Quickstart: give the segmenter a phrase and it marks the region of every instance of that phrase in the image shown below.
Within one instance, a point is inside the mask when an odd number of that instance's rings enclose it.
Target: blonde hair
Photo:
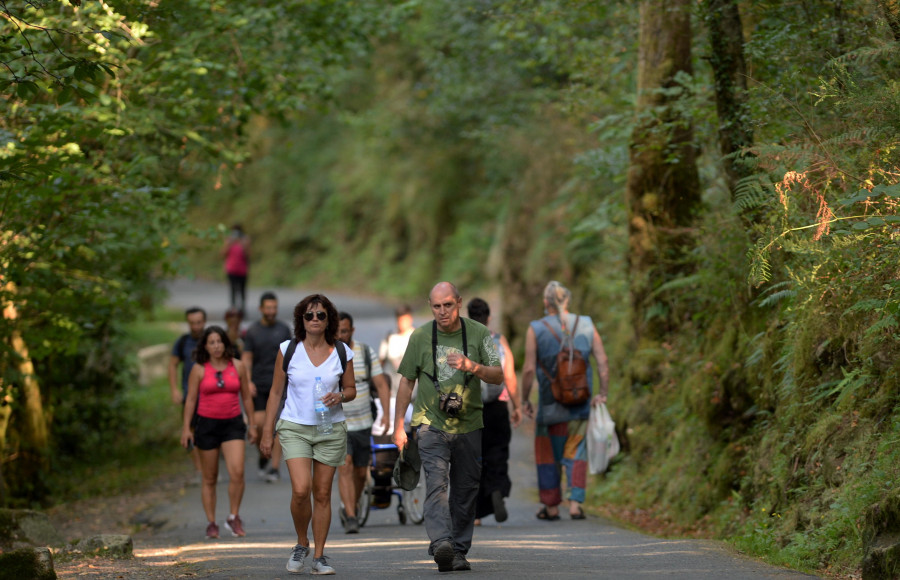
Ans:
[[[554,309],[559,313],[567,309],[571,296],[571,292],[558,281],[553,280],[548,283],[544,290],[543,296],[548,306]]]

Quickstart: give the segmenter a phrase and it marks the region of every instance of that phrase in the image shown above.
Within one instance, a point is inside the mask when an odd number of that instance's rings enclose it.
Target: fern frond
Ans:
[[[845,310],[844,314],[855,312],[875,312],[882,311],[888,301],[881,299],[864,299],[857,302]]]
[[[734,204],[736,211],[744,211],[756,208],[762,206],[772,198],[774,191],[765,173],[762,173],[739,179],[735,185],[734,200]]]
[[[776,304],[787,298],[791,298],[796,296],[796,291],[792,289],[788,289],[773,293],[758,303],[758,306],[762,308]]]
[[[843,54],[829,61],[828,65],[847,66],[864,66],[880,59],[897,59],[900,55],[900,43],[894,42],[890,42],[881,46],[873,47],[863,47]]]
[[[893,328],[898,326],[898,322],[893,315],[887,315],[871,326],[864,332],[864,336],[867,337],[889,328]]]
[[[771,276],[771,267],[769,261],[770,252],[766,240],[763,238],[757,241],[756,245],[748,250],[747,255],[749,264],[748,283],[753,286],[757,287],[770,280]]]
[[[880,128],[866,127],[862,127],[857,129],[840,134],[827,139],[822,142],[823,145],[831,148],[836,147],[840,147],[847,144],[855,142],[860,145],[870,142],[881,134],[885,133],[884,129]]]
[[[696,274],[678,278],[669,281],[656,288],[651,295],[651,298],[670,290],[675,290],[703,283],[709,279],[709,276],[704,274]]]

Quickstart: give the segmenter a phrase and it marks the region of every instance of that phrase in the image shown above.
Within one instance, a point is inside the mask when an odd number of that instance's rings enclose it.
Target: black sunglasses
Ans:
[[[327,313],[323,311],[318,311],[314,313],[310,311],[304,314],[304,319],[307,321],[312,321],[314,317],[320,321],[324,321],[327,317]]]
[[[225,387],[225,383],[223,375],[223,371],[216,371],[217,387],[219,388],[223,388]]]

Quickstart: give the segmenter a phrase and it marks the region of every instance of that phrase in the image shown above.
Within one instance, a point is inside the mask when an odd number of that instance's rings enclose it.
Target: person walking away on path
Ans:
[[[581,505],[584,501],[587,473],[586,433],[591,404],[606,403],[609,378],[608,360],[599,333],[590,317],[568,312],[571,292],[557,281],[552,281],[544,288],[543,301],[546,317],[530,323],[526,336],[525,357],[522,372],[522,392],[523,406],[526,416],[536,419],[535,436],[535,453],[540,501],[543,505],[536,515],[538,519],[553,521],[559,519],[559,506],[563,501],[561,489],[561,473],[565,471],[568,488],[569,514],[572,519],[585,519]],[[589,388],[593,388],[589,355],[593,357],[600,381],[597,394],[580,405],[566,406],[556,400],[553,395],[551,385],[556,366],[556,358],[562,344],[557,337],[571,337],[575,348],[588,363],[587,378]],[[536,413],[529,399],[529,395],[536,376],[538,380],[538,407]]]
[[[475,510],[481,471],[482,402],[480,381],[498,385],[504,380],[499,356],[488,329],[480,323],[460,317],[461,297],[455,285],[442,281],[432,289],[428,299],[435,320],[414,330],[399,368],[400,376],[393,440],[398,449],[405,449],[408,440],[404,418],[416,381],[421,385],[415,402],[411,425],[417,428],[416,437],[426,480],[425,523],[430,542],[428,553],[433,556],[440,572],[470,570],[466,555],[471,547],[474,528]]]
[[[353,363],[356,380],[356,399],[343,405],[348,430],[347,437],[347,452],[345,462],[338,469],[338,486],[343,506],[342,519],[345,523],[345,533],[358,533],[360,528],[356,511],[358,503],[365,486],[371,461],[371,437],[374,420],[373,413],[373,398],[377,395],[383,409],[389,409],[390,389],[375,351],[369,345],[353,340],[354,329],[352,316],[345,312],[339,312],[338,338],[353,350]],[[381,427],[383,432],[387,432],[389,420],[387,415],[381,414]],[[371,391],[374,386],[376,393]]]
[[[246,307],[246,286],[249,269],[249,253],[250,241],[240,224],[235,224],[224,243],[220,253],[224,261],[224,266],[230,287],[230,305],[244,311]]]
[[[335,574],[334,568],[327,563],[324,551],[331,520],[331,492],[336,469],[346,461],[347,430],[342,404],[353,401],[356,396],[355,378],[353,364],[343,366],[354,358],[353,350],[337,339],[338,313],[329,299],[321,294],[314,294],[303,299],[294,309],[294,338],[279,345],[260,447],[263,454],[268,456],[274,448],[274,435],[277,431],[290,478],[292,490],[290,510],[298,540],[285,567],[290,573],[299,574],[304,571],[304,561],[310,550],[308,531],[311,521],[315,548],[311,574]],[[328,393],[319,399],[329,408],[333,429],[331,433],[319,433],[315,409],[315,383],[321,380]],[[286,356],[288,360],[287,372],[283,369]]]
[[[235,353],[235,358],[241,358],[243,350],[243,336],[244,332],[241,327],[243,319],[243,311],[235,307],[231,307],[225,311],[224,317],[228,336],[232,343]]]
[[[168,367],[168,377],[172,402],[177,405],[181,405],[180,413],[182,414],[188,389],[188,381],[191,370],[194,365],[193,354],[206,326],[207,316],[205,310],[197,306],[186,309],[185,318],[190,332],[181,335],[175,342],[172,349]],[[195,448],[191,450],[191,457],[197,473],[201,475],[201,467],[199,450]],[[180,388],[178,382],[178,364],[182,365]]]
[[[376,419],[376,423],[373,429],[373,434],[380,435],[391,432],[396,401],[396,396],[400,380],[400,376],[397,370],[405,352],[411,335],[414,330],[414,322],[410,305],[404,304],[395,309],[395,315],[397,327],[395,332],[389,333],[379,346],[379,359],[386,376],[390,380],[391,396],[390,407],[381,408],[380,403]],[[380,428],[382,414],[387,414],[389,418],[388,422],[389,428],[383,432]],[[412,415],[407,414],[405,423],[409,424]],[[414,391],[412,399],[414,402],[416,393]]]
[[[239,512],[245,486],[244,479],[245,438],[247,429],[240,406],[240,398],[246,407],[252,404],[249,386],[240,360],[234,358],[233,347],[225,330],[218,326],[211,326],[201,335],[194,357],[196,363],[191,370],[183,417],[181,444],[188,449],[192,445],[200,450],[202,473],[201,498],[208,521],[206,532],[206,538],[219,538],[219,528],[215,519],[216,497],[220,449],[230,478],[228,489],[230,513],[224,523],[225,528],[236,538],[245,534]],[[251,442],[255,441],[255,430],[251,424],[250,434]],[[196,428],[190,429],[196,412]]]
[[[507,339],[499,333],[491,332],[491,336],[499,354],[504,379],[500,386],[481,383],[484,428],[482,434],[482,471],[476,510],[475,526],[481,524],[481,519],[493,513],[498,524],[503,522],[509,517],[503,499],[509,496],[512,483],[508,475],[509,449],[512,433],[511,425],[516,428],[521,422],[521,400],[519,396],[513,356]],[[468,317],[488,327],[490,319],[490,307],[485,300],[475,297],[467,304]],[[512,413],[508,410],[511,403]]]
[[[277,295],[267,291],[262,294],[259,305],[261,318],[247,329],[244,338],[244,350],[242,354],[242,362],[250,370],[250,388],[253,395],[253,407],[247,409],[248,413],[252,412],[253,416],[252,423],[261,426],[265,419],[266,407],[275,369],[280,344],[291,339],[292,335],[290,328],[284,323],[277,319],[278,307]],[[281,446],[275,446],[269,461],[261,452],[258,460],[259,476],[271,483],[277,482],[280,478],[279,466],[281,457]]]

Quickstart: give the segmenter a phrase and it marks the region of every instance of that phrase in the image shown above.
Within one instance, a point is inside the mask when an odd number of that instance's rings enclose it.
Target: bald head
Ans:
[[[447,333],[457,331],[461,326],[459,318],[459,313],[461,305],[461,297],[457,289],[452,283],[446,282],[441,282],[434,286],[429,295],[429,301],[434,318],[440,331]]]
[[[455,285],[449,282],[444,281],[437,284],[433,287],[429,295],[429,298],[431,301],[436,293],[441,294],[451,293],[456,300],[460,299],[460,295]]]

